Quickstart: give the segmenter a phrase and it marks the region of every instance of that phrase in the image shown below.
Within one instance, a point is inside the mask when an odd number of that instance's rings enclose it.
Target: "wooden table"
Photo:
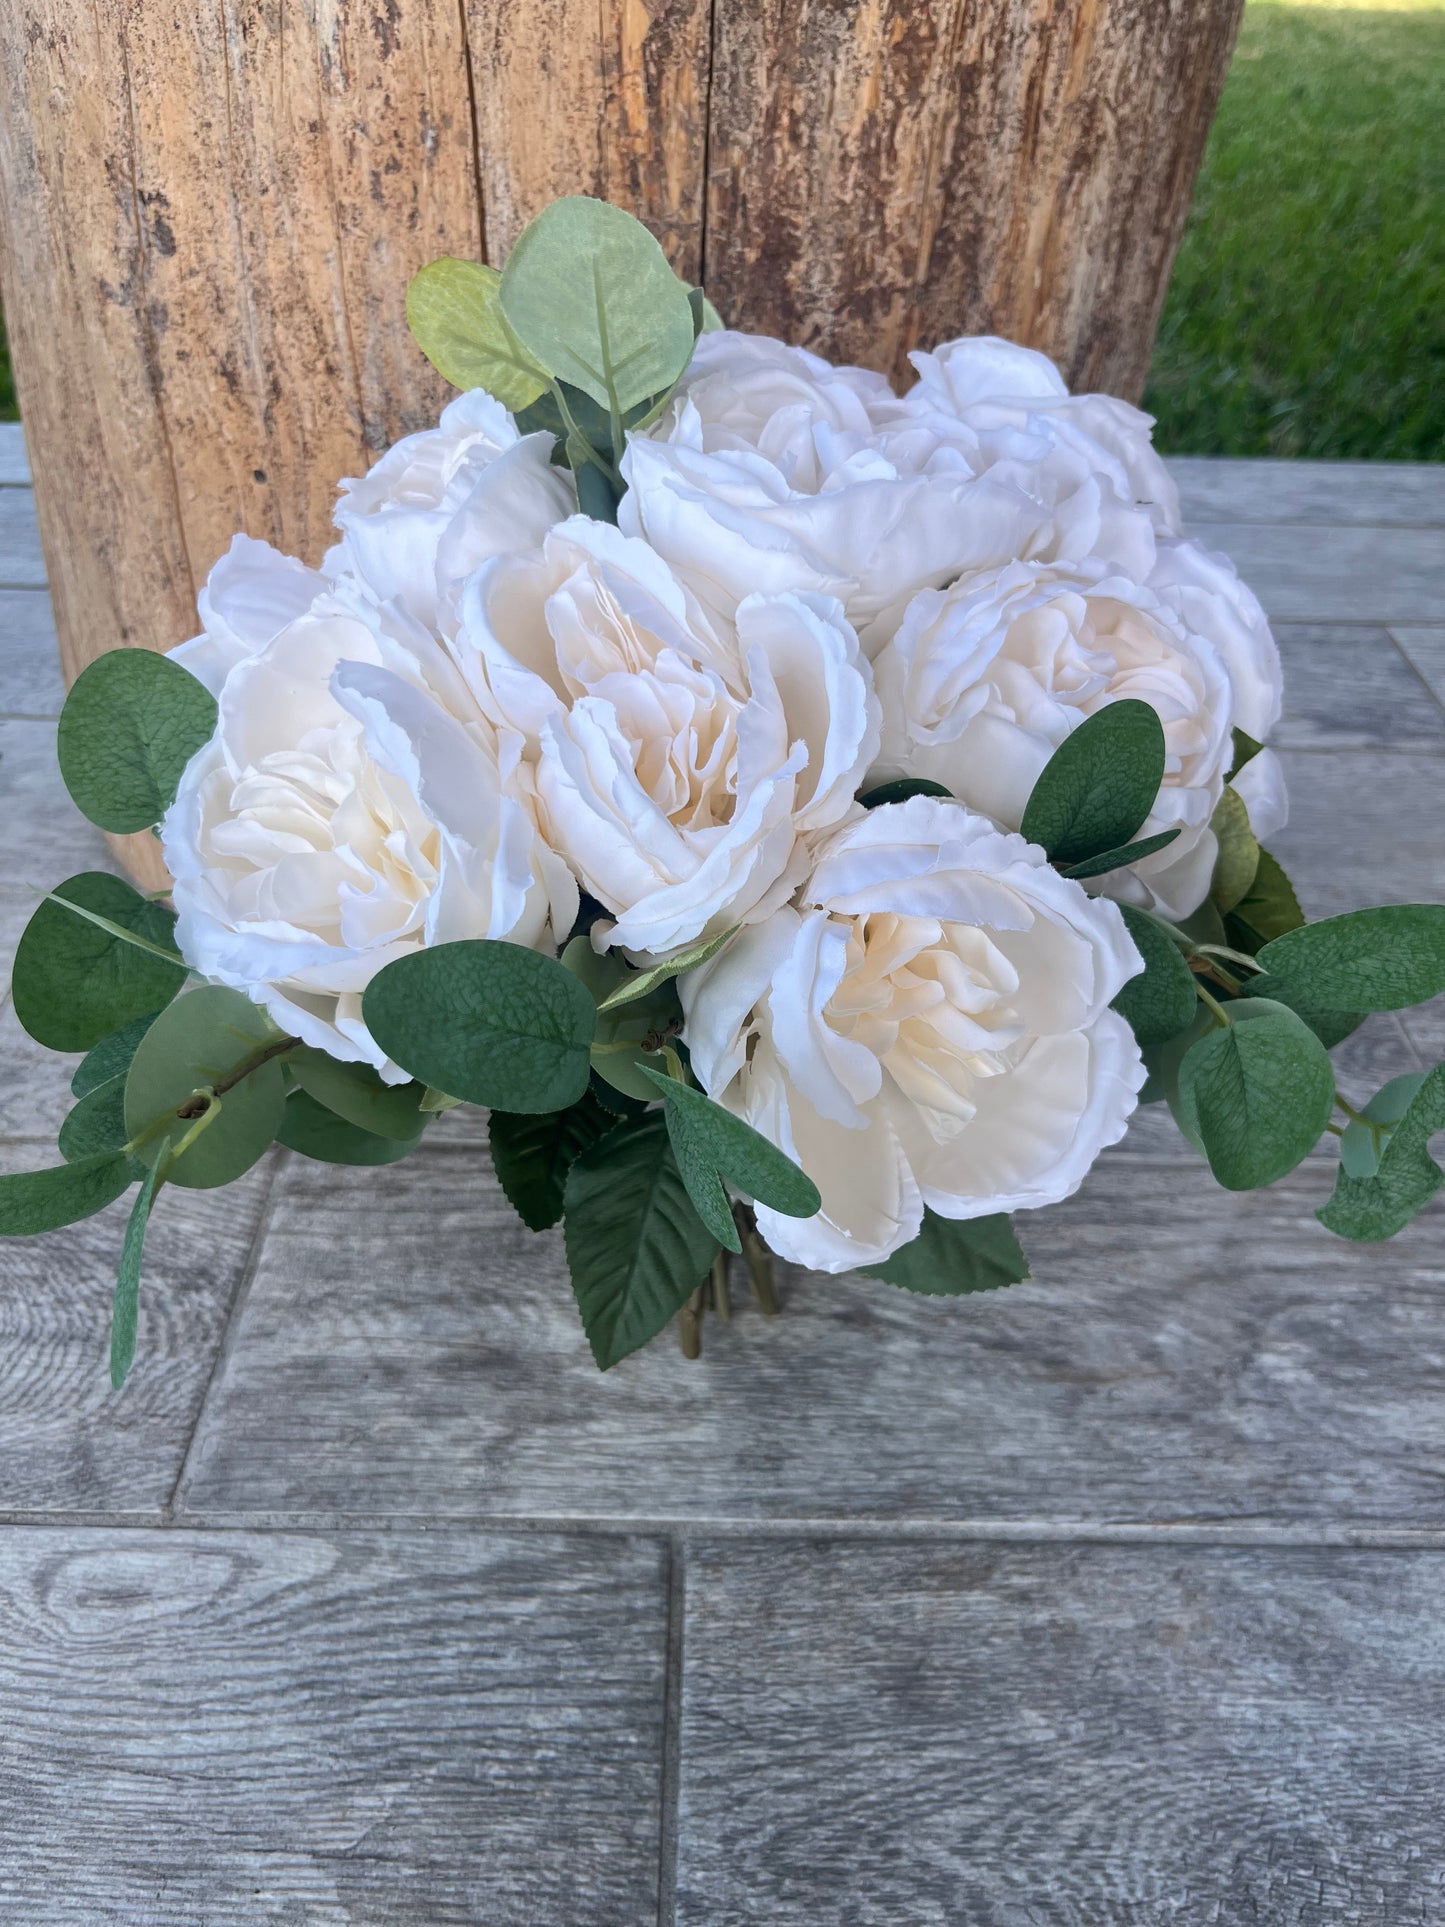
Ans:
[[[118,1397],[105,1374],[107,1312],[124,1206],[64,1236],[0,1248],[0,1914],[22,1927],[106,1923],[586,1927],[1048,1927],[1445,1922],[1445,1208],[1380,1249],[1336,1243],[1312,1219],[1331,1182],[1324,1154],[1265,1195],[1224,1195],[1153,1112],[1067,1206],[1022,1221],[1036,1281],[974,1302],[917,1301],[871,1281],[791,1277],[776,1325],[747,1308],[688,1367],[668,1340],[600,1378],[578,1330],[555,1235],[534,1243],[499,1200],[474,1117],[452,1116],[405,1168],[342,1172],[279,1154],[226,1194],[167,1192],[149,1243],[137,1367]],[[1179,461],[1190,525],[1235,556],[1276,617],[1290,684],[1283,737],[1295,814],[1277,849],[1313,911],[1445,894],[1445,469]],[[11,946],[42,884],[104,860],[61,790],[51,743],[60,690],[20,437],[0,440],[0,783],[6,808],[0,928]],[[6,1169],[44,1162],[67,1097],[58,1069],[4,1009],[0,1117]],[[1375,1020],[1339,1053],[1350,1094],[1445,1056],[1445,1008]]]

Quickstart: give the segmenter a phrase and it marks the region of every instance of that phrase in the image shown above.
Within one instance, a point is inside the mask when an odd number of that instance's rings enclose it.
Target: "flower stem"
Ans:
[[[701,1335],[703,1312],[703,1289],[700,1285],[676,1314],[680,1346],[684,1358],[693,1361],[701,1356]]]
[[[729,1253],[720,1250],[712,1263],[711,1282],[713,1306],[720,1320],[725,1323],[730,1322],[731,1312],[729,1277]]]
[[[768,1317],[776,1316],[780,1308],[773,1275],[772,1256],[758,1233],[754,1213],[748,1205],[740,1203],[734,1206],[734,1218],[739,1230],[742,1253],[760,1310]]]
[[[1214,1015],[1221,1026],[1230,1028],[1234,1021],[1223,1007],[1196,977],[1195,982],[1195,989],[1198,997]]]

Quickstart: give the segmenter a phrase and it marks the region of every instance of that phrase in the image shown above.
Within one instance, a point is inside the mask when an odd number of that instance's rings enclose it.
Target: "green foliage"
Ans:
[[[124,1111],[125,1075],[120,1075],[95,1088],[77,1102],[61,1125],[58,1142],[62,1156],[72,1164],[100,1155],[117,1153],[125,1148],[129,1137]],[[143,1167],[138,1167],[135,1174],[139,1176]]]
[[[1051,861],[1061,866],[1081,863],[1129,844],[1148,815],[1157,796],[1165,768],[1165,740],[1159,717],[1147,703],[1125,698],[1096,711],[1061,743],[1040,775],[1029,798],[1021,825],[1023,836],[1044,848]]]
[[[1179,1100],[1217,1180],[1229,1190],[1265,1187],[1297,1166],[1319,1139],[1334,1107],[1334,1073],[1324,1046],[1297,1015],[1286,1007],[1261,1001],[1232,1004],[1229,1022],[1191,1044],[1179,1070]]]
[[[649,997],[664,984],[699,967],[713,958],[728,944],[736,933],[736,927],[676,953],[671,957],[642,970],[630,971],[618,978],[615,987],[599,1000],[599,1013],[611,1012],[626,1004]]]
[[[701,1200],[715,1213],[719,1177],[745,1196],[781,1214],[801,1218],[813,1217],[822,1206],[817,1187],[785,1153],[745,1122],[701,1092],[651,1070],[642,1073],[664,1098],[667,1125],[674,1154],[695,1205],[721,1243],[738,1251],[735,1228],[731,1237],[723,1234]]]
[[[111,1383],[114,1389],[121,1389],[134,1358],[138,1324],[138,1303],[144,1240],[154,1202],[163,1179],[166,1156],[164,1150],[157,1152],[133,1204],[126,1228],[113,1303],[110,1360]]]
[[[400,1161],[416,1149],[421,1140],[420,1119],[416,1133],[407,1139],[370,1132],[330,1111],[304,1089],[296,1089],[286,1099],[276,1141],[315,1161],[348,1166],[381,1166]]]
[[[502,311],[526,351],[546,370],[584,391],[616,418],[639,403],[671,389],[691,358],[695,337],[688,291],[673,273],[658,243],[636,219],[607,203],[580,195],[555,200],[526,227],[510,254],[499,285]]]
[[[1252,889],[1260,860],[1260,847],[1254,835],[1245,803],[1234,789],[1226,787],[1211,819],[1211,826],[1219,846],[1211,882],[1210,900],[1222,915],[1228,915]]]
[[[955,1296],[996,1289],[1029,1279],[1029,1267],[1007,1215],[999,1214],[966,1220],[945,1219],[926,1207],[922,1228],[915,1238],[883,1262],[862,1267],[867,1273],[914,1293],[933,1296]]]
[[[209,984],[190,991],[163,1010],[138,1047],[127,1078],[124,1113],[132,1141],[148,1160],[159,1140],[173,1158],[166,1181],[188,1188],[215,1188],[239,1178],[262,1156],[280,1129],[286,1093],[279,1063],[273,1059],[248,1068],[281,1039],[262,1011],[239,991]],[[230,1086],[209,1102],[213,1114],[183,1151],[180,1147],[208,1106],[200,1095],[224,1084]]]
[[[1082,880],[1105,874],[1138,862],[1171,844],[1182,834],[1178,827],[1167,830],[1104,852],[1096,856],[1077,863],[1058,865],[1061,873],[1076,880]]]
[[[489,1141],[494,1170],[506,1196],[529,1229],[540,1232],[556,1224],[562,1217],[567,1174],[578,1157],[612,1129],[618,1120],[589,1091],[574,1105],[563,1111],[537,1115],[491,1111],[489,1118]]]
[[[546,390],[548,377],[517,340],[503,312],[500,296],[501,276],[497,268],[445,256],[428,264],[413,276],[406,291],[407,322],[422,351],[448,382],[460,389],[483,388],[511,411],[522,412]]]
[[[106,1207],[133,1182],[134,1170],[131,1160],[122,1153],[111,1153],[30,1173],[0,1176],[0,1236],[35,1236],[88,1218]]]
[[[1427,1000],[1445,990],[1445,905],[1398,905],[1354,911],[1287,932],[1261,948],[1256,959],[1271,981],[1259,993],[1270,997],[1290,995],[1325,1009],[1363,1013],[1400,1009]]]
[[[596,1015],[594,1000],[577,978],[555,960],[512,943],[468,939],[421,950],[394,961],[371,979],[363,998],[363,1020],[385,1053],[421,1082],[470,1103],[531,1115],[564,1109],[579,1100],[587,1086]]]
[[[1439,1066],[1417,1082],[1412,1092],[1401,1088],[1415,1079],[1392,1081],[1363,1112],[1383,1127],[1373,1170],[1349,1169],[1343,1157],[1334,1195],[1316,1215],[1331,1232],[1359,1242],[1379,1242],[1396,1234],[1428,1203],[1445,1181],[1445,1174],[1428,1153],[1429,1137],[1445,1128],[1445,1066]],[[1400,1097],[1408,1099],[1401,1110]]]
[[[1230,946],[1255,956],[1265,943],[1303,925],[1305,919],[1292,885],[1279,863],[1268,851],[1260,848],[1253,880],[1244,894],[1232,907],[1224,925]]]
[[[1176,941],[1152,916],[1132,906],[1120,905],[1120,912],[1144,961],[1144,970],[1127,983],[1113,1001],[1113,1008],[1125,1017],[1141,1047],[1163,1044],[1191,1024],[1198,1007],[1194,978]]]
[[[72,1095],[79,1098],[116,1078],[125,1078],[140,1042],[159,1013],[152,1010],[128,1021],[96,1043],[77,1068],[71,1080]]]
[[[945,786],[930,779],[919,777],[902,777],[879,785],[859,798],[863,808],[870,809],[907,801],[919,795],[954,801],[951,793]]]
[[[88,1051],[118,1027],[169,1002],[187,978],[186,967],[156,952],[173,948],[174,914],[138,894],[129,884],[104,872],[90,872],[68,879],[39,907],[25,929],[16,952],[12,980],[16,1017],[35,1040],[56,1051]],[[138,945],[119,931],[143,940]]]
[[[386,1084],[369,1065],[342,1061],[308,1046],[287,1055],[287,1066],[295,1082],[320,1105],[362,1132],[413,1144],[419,1137],[427,1119],[420,1108],[426,1088],[415,1082],[399,1085]]]
[[[185,764],[211,737],[218,717],[216,700],[203,685],[178,664],[148,649],[126,648],[105,653],[83,671],[70,690],[58,724],[57,747],[62,775],[71,797],[89,820],[111,833],[130,833],[147,829],[158,822],[174,798]]]
[[[604,1371],[646,1343],[667,1323],[706,1276],[719,1247],[696,1213],[675,1163],[662,1114],[656,1112],[619,1125],[578,1157],[569,1170],[565,1188],[565,1245],[575,1296],[595,1361]]]

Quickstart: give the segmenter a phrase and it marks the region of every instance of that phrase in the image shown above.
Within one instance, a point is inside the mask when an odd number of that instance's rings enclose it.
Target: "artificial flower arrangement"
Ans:
[[[1328,1051],[1364,1019],[1445,990],[1445,906],[1368,909],[1309,925],[1265,840],[1286,818],[1280,766],[1266,743],[1282,707],[1279,657],[1259,606],[1227,561],[1180,537],[1176,495],[1139,411],[1103,395],[1072,396],[1045,357],[996,339],[964,339],[913,357],[919,381],[900,398],[881,376],[722,326],[641,225],[605,202],[566,198],[526,228],[504,270],[444,259],[415,277],[407,307],[420,347],[463,395],[341,492],[337,541],[318,571],[239,535],[199,596],[201,635],[164,656],[131,648],[101,657],[75,683],[58,727],[61,770],[79,808],[108,832],[157,829],[174,889],[155,900],[108,873],[75,876],[44,899],[17,948],[13,1006],[33,1038],[80,1059],[56,1168],[0,1179],[0,1232],[24,1236],[84,1218],[138,1185],[121,1251],[110,1356],[117,1385],[134,1355],[144,1229],[163,1185],[214,1187],[241,1177],[274,1142],[339,1165],[402,1160],[444,1109],[484,1105],[497,1179],[528,1227],[562,1226],[576,1301],[598,1365],[608,1368],[676,1318],[691,1353],[704,1306],[728,1311],[727,1253],[742,1253],[763,1307],[773,1304],[768,1254],[937,1296],[973,1292],[1028,1275],[1009,1217],[1068,1197],[1140,1103],[1162,1098],[1225,1187],[1267,1186],[1334,1131],[1342,1157],[1323,1223],[1351,1239],[1388,1238],[1445,1182],[1426,1141],[1445,1121],[1445,1068],[1393,1081],[1359,1112],[1338,1097]]]

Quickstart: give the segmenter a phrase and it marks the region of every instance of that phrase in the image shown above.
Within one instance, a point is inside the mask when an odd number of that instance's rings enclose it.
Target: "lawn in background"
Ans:
[[[1145,404],[1159,418],[1158,443],[1172,452],[1445,461],[1445,0],[1355,0],[1350,6],[1312,0],[1249,0],[1161,322]]]

